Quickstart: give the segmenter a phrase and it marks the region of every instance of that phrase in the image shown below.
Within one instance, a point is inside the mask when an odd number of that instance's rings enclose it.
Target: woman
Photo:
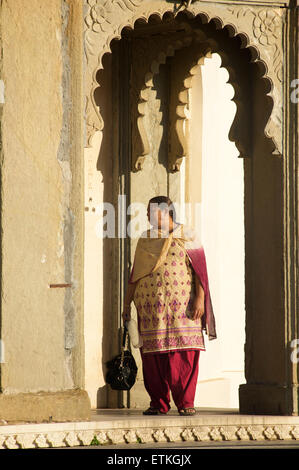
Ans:
[[[147,212],[152,228],[144,232],[138,240],[134,261],[125,298],[122,316],[125,322],[131,319],[130,305],[133,299],[137,310],[139,331],[144,344],[140,349],[142,360],[144,384],[151,399],[149,408],[143,414],[151,415],[166,414],[170,408],[170,390],[180,415],[195,415],[194,402],[198,373],[198,363],[200,351],[205,349],[203,330],[205,330],[211,340],[216,338],[215,323],[210,295],[204,250],[191,229],[175,221],[173,202],[167,196],[157,196],[149,200]]]

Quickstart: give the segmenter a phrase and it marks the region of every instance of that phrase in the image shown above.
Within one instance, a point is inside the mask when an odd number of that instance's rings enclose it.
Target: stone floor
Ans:
[[[132,409],[102,409],[92,410],[91,419],[83,422],[49,423],[20,423],[0,426],[0,449],[66,447],[94,446],[98,448],[134,448],[171,447],[175,448],[220,446],[224,447],[257,446],[299,446],[299,417],[285,416],[247,415],[239,413],[237,409],[224,409],[198,408],[196,415],[191,417],[179,416],[176,410],[172,410],[165,416],[143,416],[142,410]]]

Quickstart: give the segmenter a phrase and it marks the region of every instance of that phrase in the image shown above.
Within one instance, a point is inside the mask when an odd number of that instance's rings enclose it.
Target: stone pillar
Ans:
[[[82,20],[81,1],[55,0],[48,2],[34,0],[29,3],[23,0],[9,0],[1,5],[2,66],[1,75],[4,90],[1,105],[1,270],[1,340],[5,353],[4,361],[1,365],[0,419],[11,421],[56,421],[89,419],[90,409],[89,397],[84,390],[83,369],[83,333],[82,329],[83,307],[82,249],[83,245],[82,214],[83,203],[82,138]]]
[[[291,7],[288,11],[287,22],[285,30],[284,120],[283,137],[283,156],[275,159],[260,141],[256,142],[253,160],[245,160],[245,205],[247,209],[245,213],[246,245],[246,355],[246,375],[247,383],[239,386],[240,413],[291,415],[298,415],[298,347],[297,340],[299,336],[298,323],[298,252],[296,248],[298,241],[298,196],[296,189],[298,181],[298,83],[293,81],[299,77],[298,62],[298,7]],[[256,126],[261,125],[256,113]]]
[[[137,172],[131,172],[130,177],[130,202],[144,204],[145,212],[139,219],[144,223],[142,230],[145,230],[150,227],[147,222],[146,209],[149,199],[158,195],[168,195],[168,190],[170,182],[168,186],[167,159],[167,125],[166,121],[167,99],[167,95],[165,91],[167,88],[167,67],[161,64],[159,74],[155,75],[153,86],[149,91],[147,113],[145,117],[145,126],[149,136],[150,146],[150,152],[145,160],[141,171]],[[141,357],[139,350],[132,348],[138,367],[138,374],[136,383],[130,392],[130,408],[141,407],[145,408],[149,406],[149,397],[144,387],[143,381]],[[137,242],[137,239],[131,239],[131,259],[133,260]],[[132,305],[133,318],[137,319],[137,313],[133,302]]]

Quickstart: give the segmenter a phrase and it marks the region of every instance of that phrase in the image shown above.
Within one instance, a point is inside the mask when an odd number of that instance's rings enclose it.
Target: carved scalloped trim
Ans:
[[[265,63],[267,71],[266,76],[271,82],[271,88],[268,93],[273,102],[273,109],[265,127],[265,134],[271,139],[276,149],[273,153],[281,155],[282,147],[282,134],[281,130],[282,116],[282,104],[281,100],[282,92],[281,84],[282,68],[282,41],[277,40],[275,54],[275,65],[273,61],[273,51],[272,36],[281,38],[282,32],[282,17],[286,13],[281,9],[272,7],[235,5],[223,9],[222,5],[217,5],[206,3],[196,2],[181,7],[193,18],[200,16],[207,22],[212,20],[217,23],[219,29],[226,27],[231,29],[234,35],[241,35],[247,38],[247,47],[255,47],[260,61]],[[101,3],[96,0],[87,0],[86,8],[85,23],[87,27],[85,33],[85,50],[87,66],[86,82],[86,132],[88,144],[90,146],[93,133],[103,128],[103,120],[94,100],[94,92],[98,85],[96,81],[96,73],[102,66],[102,58],[104,54],[111,51],[110,44],[113,39],[120,39],[123,28],[128,27],[134,28],[134,24],[137,19],[148,21],[151,16],[155,15],[162,21],[164,14],[176,16],[180,9],[173,13],[173,5],[161,0],[156,0],[155,5],[147,0],[105,0]],[[266,44],[265,37],[258,33],[254,21],[258,16],[261,23],[260,29],[264,34],[266,30]],[[269,10],[275,25],[275,31],[270,30],[268,14]],[[93,10],[96,6],[102,9],[99,19]],[[245,18],[247,14],[252,14],[251,22]],[[234,24],[230,23],[233,18]],[[227,18],[222,20],[221,16]],[[97,56],[97,51],[101,52]]]

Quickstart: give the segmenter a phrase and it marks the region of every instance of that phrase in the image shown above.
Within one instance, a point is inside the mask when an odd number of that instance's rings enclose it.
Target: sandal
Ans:
[[[143,411],[143,415],[159,415],[166,414],[161,412],[160,411],[160,410],[156,408],[151,407],[150,406],[147,410]]]
[[[196,414],[196,412],[195,408],[184,408],[180,410],[179,409],[179,414],[182,416],[192,416]]]

